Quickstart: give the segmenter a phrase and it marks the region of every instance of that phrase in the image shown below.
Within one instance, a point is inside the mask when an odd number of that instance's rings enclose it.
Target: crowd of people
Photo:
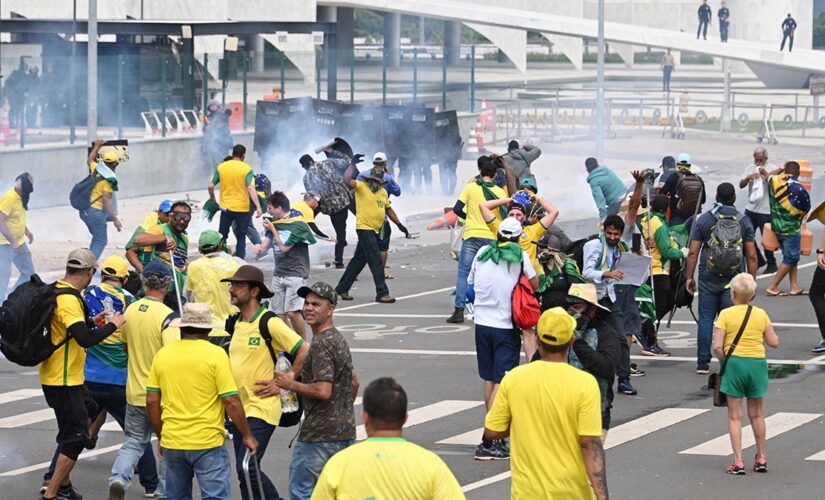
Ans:
[[[164,200],[136,227],[123,256],[113,255],[98,263],[107,244],[107,220],[121,230],[116,203],[118,157],[96,140],[87,159],[90,175],[78,212],[91,234],[90,246],[70,252],[64,277],[51,286],[50,347],[40,360],[40,384],[58,422],[57,449],[41,488],[42,498],[81,499],[69,477],[83,449],[93,448],[108,413],[125,431],[108,483],[110,499],[123,499],[136,472],[147,497],[190,498],[195,477],[203,498],[231,498],[231,465],[224,439],[229,434],[242,498],[280,499],[279,488],[259,469],[274,431],[304,414],[292,453],[288,488],[290,498],[463,498],[459,485],[442,460],[401,437],[408,404],[405,391],[392,377],[373,380],[364,391],[361,419],[370,438],[356,445],[354,402],[361,386],[346,339],[334,326],[337,301],[353,299],[349,290],[365,266],[371,270],[377,303],[392,303],[385,272],[391,224],[410,237],[389,199],[402,193],[383,152],[374,153],[369,169],[358,170],[364,155],[354,153],[344,139],[336,139],[323,150],[325,158],[301,157],[306,192],[294,202],[254,171],[241,144],[215,168],[203,209],[210,219],[219,213],[219,230],[205,230],[198,236],[198,257],[190,261],[188,230],[193,209],[186,201]],[[633,171],[631,185],[594,157],[583,162],[600,222],[599,233],[573,241],[555,223],[561,211],[540,188],[531,166],[542,151],[511,140],[507,154],[478,157],[478,174],[464,185],[453,208],[461,235],[453,312],[446,321],[460,324],[469,313],[474,321],[477,362],[487,413],[475,460],[511,460],[513,498],[608,496],[603,444],[610,427],[614,393],[638,394],[630,379],[646,374],[629,360],[633,342],[649,357],[671,355],[657,337],[660,322],[699,293],[696,374],[708,374],[712,355],[726,362],[721,388],[727,397],[734,460],[727,473],[745,473],[741,448],[742,402],[745,398],[757,445],[754,471],[767,472],[762,400],[768,388],[764,343],[776,348],[779,340],[765,311],[749,304],[756,293],[756,272],[776,273],[767,295],[787,295],[778,288],[787,275],[790,295],[808,295],[797,283],[801,224],[811,207],[796,161],[773,167],[764,148],[758,148],[738,185],[749,193],[744,215],[735,208],[736,188],[728,181],[718,185],[710,208],[704,180],[693,170],[690,154],[663,157],[660,170]],[[21,274],[4,308],[13,316],[15,299],[35,287],[26,212],[35,183],[30,173],[22,173],[0,202],[0,300],[5,300],[12,264]],[[334,267],[345,271],[336,285],[319,281],[310,285],[309,247],[320,238],[334,244]],[[825,256],[817,249],[819,264],[810,293],[824,337],[812,351],[825,352]],[[755,229],[776,235],[783,261],[756,245]],[[264,256],[271,248],[276,265],[271,279],[245,260]],[[344,265],[348,213],[355,213],[356,250]],[[625,278],[636,256],[647,260],[647,277],[633,283]],[[336,235],[330,238],[315,225],[318,214],[328,215]],[[254,218],[262,218],[263,236],[253,241]],[[291,393],[300,397],[299,409],[291,407]],[[159,441],[156,457],[151,442],[154,434]]]

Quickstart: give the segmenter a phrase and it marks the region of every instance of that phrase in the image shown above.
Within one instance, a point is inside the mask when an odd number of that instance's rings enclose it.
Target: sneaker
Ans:
[[[459,308],[455,308],[453,314],[445,321],[448,323],[464,323],[464,313],[463,309]]]
[[[50,481],[48,480],[44,480],[40,488],[40,493],[41,495],[46,492],[47,489]]]
[[[825,340],[823,340],[813,347],[812,352],[817,353],[821,353],[825,352]]]
[[[502,440],[498,440],[494,441],[494,446],[497,447],[504,454],[509,458],[510,456],[510,449],[508,441],[505,439],[500,439]]]
[[[509,454],[505,454],[495,443],[489,447],[484,447],[483,444],[479,444],[475,452],[474,459],[482,461],[501,460],[505,460],[509,458]]]
[[[629,375],[632,377],[641,377],[646,375],[646,372],[640,369],[639,369],[635,363],[631,363],[630,366]]]
[[[774,264],[770,264],[768,265],[767,265],[763,273],[763,275],[773,274],[777,272],[778,270],[777,266]]]
[[[637,395],[637,390],[633,387],[628,378],[622,378],[624,379],[619,379],[617,388],[620,393],[627,395]]]
[[[733,462],[725,468],[725,473],[733,475],[745,475],[746,473],[744,466],[744,462]]]
[[[758,455],[755,459],[753,467],[753,471],[760,473],[767,473],[767,462],[766,458],[759,459]]]
[[[334,265],[335,269],[344,269],[345,267],[345,265],[341,262],[335,262]]]
[[[156,497],[154,489],[145,489],[144,496],[144,498],[154,498]]]
[[[69,485],[62,486],[58,489],[57,498],[68,500],[82,500],[83,496],[75,489],[71,483],[67,484]]]
[[[339,298],[342,300],[346,301],[350,301],[354,300],[354,298],[346,292],[342,292],[344,293],[338,293]]]
[[[125,496],[125,485],[119,481],[113,481],[109,487],[109,500],[124,500]]]
[[[699,362],[696,369],[696,373],[700,375],[704,375],[709,374],[709,363],[705,362]]]
[[[641,347],[641,354],[645,356],[654,356],[651,347],[647,345],[643,337],[639,333],[633,334],[632,340]]]
[[[395,298],[389,295],[386,295],[376,299],[376,302],[379,303],[388,304],[397,302]]]
[[[652,352],[653,352],[655,356],[662,357],[667,357],[672,356],[670,352],[664,349],[657,343],[652,347]]]

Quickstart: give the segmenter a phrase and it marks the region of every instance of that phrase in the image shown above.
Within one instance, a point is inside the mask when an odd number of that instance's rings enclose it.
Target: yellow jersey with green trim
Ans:
[[[221,163],[216,169],[211,180],[212,184],[219,185],[220,195],[220,202],[219,204],[222,209],[234,212],[249,212],[252,203],[248,187],[254,185],[254,174],[251,166],[243,161],[234,159]]]
[[[387,192],[383,187],[379,188],[376,192],[373,192],[366,181],[356,181],[354,190],[356,207],[356,230],[370,230],[378,234],[381,230],[384,224],[386,213],[386,209],[391,206]]]
[[[487,201],[484,194],[483,188],[474,181],[465,186],[458,199],[464,204],[464,210],[466,214],[463,239],[476,238],[491,239],[495,240],[495,233],[491,232],[479,208],[480,204]],[[506,194],[504,190],[497,186],[493,186],[488,189],[499,199],[506,198]],[[497,219],[500,220],[500,215],[498,210],[494,210]]]
[[[146,388],[149,372],[156,353],[165,345],[172,342],[164,342],[164,336],[169,328],[165,328],[171,318],[173,311],[161,301],[147,296],[131,304],[124,313],[126,322],[122,328],[122,338],[127,347],[128,353],[126,400],[129,405],[140,407],[146,407]]]
[[[23,205],[22,198],[15,189],[10,189],[0,199],[0,210],[6,217],[6,224],[12,236],[18,244],[23,245],[26,240],[25,236],[26,224],[26,211]],[[9,240],[0,233],[0,245],[6,245],[10,244]]]
[[[70,338],[67,342],[52,353],[50,357],[41,363],[39,369],[39,376],[41,385],[60,386],[76,386],[81,385],[85,382],[84,367],[87,352],[78,344],[74,338]],[[57,295],[55,309],[50,320],[51,338],[53,345],[58,345],[66,339],[68,328],[77,323],[85,323],[85,312],[81,299],[69,294]],[[59,288],[74,288],[69,283],[61,280],[55,285]]]

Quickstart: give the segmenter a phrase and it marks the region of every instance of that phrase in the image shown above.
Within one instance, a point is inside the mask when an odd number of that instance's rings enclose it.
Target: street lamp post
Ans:
[[[598,41],[597,64],[596,112],[595,149],[595,157],[600,161],[604,161],[603,157],[604,151],[604,126],[605,122],[604,109],[604,96],[605,78],[604,74],[605,52],[605,35],[604,31],[605,13],[605,0],[598,0]]]

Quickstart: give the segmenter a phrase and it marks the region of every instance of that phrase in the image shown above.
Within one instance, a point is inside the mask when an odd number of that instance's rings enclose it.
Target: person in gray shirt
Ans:
[[[541,149],[535,146],[527,144],[521,147],[517,141],[511,140],[508,144],[508,153],[501,156],[505,164],[513,170],[518,177],[519,185],[526,177],[535,180],[535,176],[531,171],[531,165],[542,153]]]

